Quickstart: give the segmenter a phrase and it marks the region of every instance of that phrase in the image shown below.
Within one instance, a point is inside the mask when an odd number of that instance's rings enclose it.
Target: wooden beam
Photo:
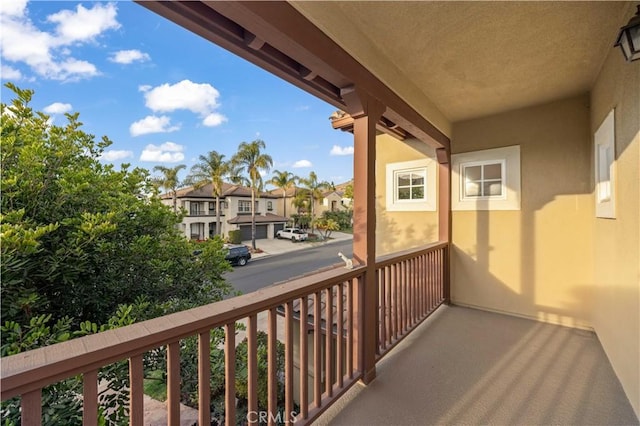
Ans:
[[[287,2],[263,1],[185,1],[137,1],[139,4],[202,36],[228,50],[341,109],[347,104],[340,96],[340,89],[354,85],[374,95],[386,105],[385,117],[419,139],[436,148],[450,148],[449,138],[336,43]],[[265,41],[264,47],[257,51],[248,46],[244,40],[245,31]],[[318,75],[309,81],[300,75],[301,66]]]

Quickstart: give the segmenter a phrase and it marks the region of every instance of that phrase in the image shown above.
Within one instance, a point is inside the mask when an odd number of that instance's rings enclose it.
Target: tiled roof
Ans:
[[[269,213],[265,215],[256,215],[255,218],[256,223],[278,223],[287,222],[288,218],[281,216]],[[230,224],[252,224],[252,216],[249,214],[245,215],[239,215],[227,221]]]
[[[177,192],[177,198],[214,198],[212,194],[212,184],[207,184],[199,188],[196,188],[192,186],[179,189]],[[251,189],[240,185],[231,184],[223,182],[221,198],[229,196],[251,197]],[[275,198],[274,195],[268,192],[262,192],[257,195],[262,198]],[[171,199],[172,197],[170,193],[164,193],[159,196],[163,199]]]

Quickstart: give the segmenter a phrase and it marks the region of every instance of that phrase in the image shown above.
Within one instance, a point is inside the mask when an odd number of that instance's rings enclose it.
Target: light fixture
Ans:
[[[621,28],[620,32],[614,47],[620,46],[627,62],[634,61],[640,59],[640,5],[638,5],[638,10],[635,16],[631,18],[627,25]]]

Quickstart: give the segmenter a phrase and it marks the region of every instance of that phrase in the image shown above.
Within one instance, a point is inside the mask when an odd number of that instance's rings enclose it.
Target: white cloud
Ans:
[[[148,91],[153,87],[150,85],[139,85],[138,88],[138,90],[142,92],[146,92]]]
[[[5,64],[1,64],[0,67],[0,75],[2,79],[7,80],[20,80],[22,79],[22,75],[20,71]]]
[[[64,45],[70,44],[76,42],[90,41],[94,39],[103,32],[112,29],[118,29],[121,25],[116,21],[117,7],[113,2],[105,5],[96,2],[91,9],[87,9],[80,4],[76,5],[76,11],[68,10],[63,10],[47,17],[47,21],[58,24],[56,30],[56,39],[57,43]]]
[[[340,156],[353,155],[354,151],[354,147],[353,146],[349,146],[341,147],[337,145],[334,145],[330,151],[330,155],[335,156]]]
[[[300,161],[296,161],[292,166],[294,168],[307,168],[312,167],[312,163],[308,160],[298,160]]]
[[[172,112],[178,110],[187,110],[200,115],[203,119],[203,124],[210,127],[218,125],[227,120],[224,116],[214,111],[219,107],[217,100],[220,95],[217,89],[210,85],[205,83],[200,84],[192,82],[189,80],[183,80],[173,85],[165,83],[152,89],[142,85],[139,89],[145,93],[145,102],[146,106],[155,112]]]
[[[56,102],[54,103],[49,105],[44,108],[43,111],[48,114],[63,114],[72,110],[72,105],[68,103],[64,103]]]
[[[106,161],[115,161],[133,157],[133,152],[126,150],[106,150],[99,158]]]
[[[140,161],[157,162],[165,162],[172,163],[184,161],[183,146],[172,142],[166,142],[159,146],[151,144],[147,145],[142,152],[140,157]]]
[[[135,122],[130,125],[130,134],[135,137],[136,136],[153,133],[166,133],[176,131],[180,129],[180,126],[171,126],[170,119],[168,116],[148,116]]]
[[[0,15],[11,16],[19,16],[17,17],[23,16],[26,8],[27,0],[3,0],[0,4]]]
[[[203,124],[208,127],[214,127],[219,125],[227,121],[226,117],[218,113],[211,113],[203,120]]]
[[[116,63],[125,64],[130,64],[136,61],[144,62],[150,60],[150,56],[146,53],[142,52],[138,50],[121,50],[113,53],[109,60]]]
[[[120,25],[116,20],[117,9],[114,3],[93,5],[89,10],[78,4],[75,10],[64,10],[48,16],[46,20],[56,25],[52,32],[41,31],[26,15],[26,2],[11,0],[3,0],[0,16],[0,25],[2,29],[2,36],[0,40],[0,53],[3,61],[27,64],[35,74],[48,79],[59,80],[75,80],[94,76],[100,74],[95,65],[72,56],[71,48],[85,43],[92,42],[100,35],[108,30],[117,29]]]

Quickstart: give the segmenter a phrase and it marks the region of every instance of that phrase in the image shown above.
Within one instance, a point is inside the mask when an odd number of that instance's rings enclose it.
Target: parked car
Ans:
[[[294,242],[303,241],[308,240],[308,234],[300,229],[298,228],[285,228],[276,232],[276,238],[281,239],[289,239]]]
[[[226,245],[225,247],[229,250],[224,258],[233,265],[237,265],[242,266],[246,265],[251,258],[251,254],[248,247],[243,245]]]

